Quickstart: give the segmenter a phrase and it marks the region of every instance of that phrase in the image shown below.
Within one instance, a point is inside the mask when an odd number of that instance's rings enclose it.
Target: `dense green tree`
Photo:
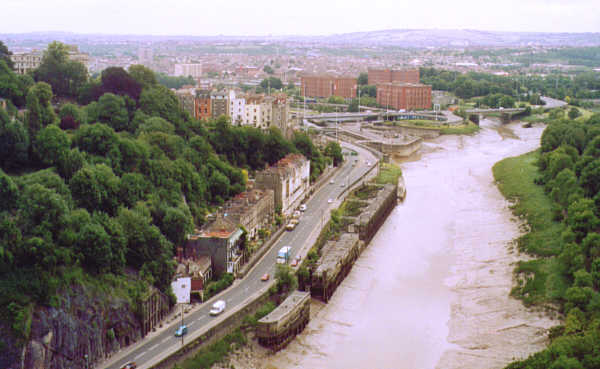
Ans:
[[[595,195],[600,189],[600,159],[595,159],[585,166],[581,172],[580,180],[582,189],[583,188],[586,195],[591,197]]]
[[[29,163],[29,148],[30,144],[29,133],[23,124],[18,121],[10,119],[4,110],[0,108],[0,166],[1,168],[13,170],[22,168]]]
[[[357,81],[358,85],[367,85],[368,83],[368,73],[365,73],[363,72],[359,74]]]
[[[138,101],[142,88],[141,84],[139,83],[122,68],[120,67],[110,67],[102,71],[101,78],[101,83],[100,90],[96,97],[98,97],[106,93],[111,93],[123,96],[128,96],[135,101]]]
[[[600,222],[594,211],[595,207],[593,200],[585,198],[587,199],[581,199],[569,205],[568,210],[567,224],[571,227],[576,236],[577,241],[582,240],[588,232],[597,228]]]
[[[156,85],[157,83],[156,77],[154,72],[150,69],[142,65],[131,65],[128,69],[129,75],[134,79],[144,88],[150,87]]]
[[[104,124],[94,124],[92,125],[82,125],[77,131],[73,139],[73,142],[78,148],[91,154],[102,156],[107,155],[112,148],[117,146],[118,142],[118,137],[112,128]]]
[[[87,80],[87,72],[86,68],[81,62],[69,60],[69,50],[67,45],[54,41],[48,45],[40,65],[33,73],[35,80],[47,83],[52,86],[52,89],[57,96],[72,97],[77,97],[80,89]]]
[[[16,205],[18,196],[19,195],[17,186],[11,178],[5,173],[0,168],[0,211],[10,210]]]
[[[124,98],[112,93],[105,93],[99,98],[97,107],[98,111],[98,121],[106,124],[113,128],[116,132],[126,130],[129,128],[129,117]]]
[[[564,208],[566,208],[568,205],[569,196],[574,192],[581,191],[577,183],[577,178],[572,170],[568,168],[561,171],[549,184],[551,188],[551,198]]]
[[[0,60],[5,62],[7,66],[11,69],[15,68],[14,67],[13,63],[11,58],[12,52],[9,51],[5,44],[1,41],[0,42]]]
[[[83,264],[87,270],[97,274],[103,272],[109,271],[110,269],[112,255],[110,245],[110,238],[102,226],[96,223],[88,223],[83,225],[81,230],[77,236],[78,241],[77,244],[78,251],[82,256]]]
[[[84,116],[84,112],[76,104],[68,103],[61,106],[58,116],[62,120],[70,116],[74,121],[78,123],[78,124],[85,123],[86,120]]]
[[[10,100],[15,106],[21,107],[25,105],[26,97],[28,88],[33,84],[31,77],[18,75],[12,71],[10,67],[6,64],[4,60],[0,59],[0,97]]]
[[[167,134],[175,134],[175,127],[170,123],[160,117],[150,117],[143,123],[138,127],[137,132],[138,135],[142,133],[161,132]]]
[[[190,76],[176,76],[178,77],[169,76],[163,73],[157,73],[156,78],[158,83],[170,89],[178,89],[186,85],[195,85],[196,82],[194,78]]]
[[[184,115],[181,109],[177,98],[172,91],[161,85],[157,85],[143,90],[141,94],[139,102],[140,108],[143,112],[150,116],[160,117],[172,124],[179,130],[180,126],[184,123]]]
[[[268,74],[273,75],[274,73],[274,71],[271,66],[267,65],[265,65],[263,69],[264,72]]]
[[[260,82],[260,87],[262,87],[266,92],[268,89],[275,90],[280,90],[283,88],[283,84],[279,78],[275,77],[269,77]]]
[[[66,151],[56,160],[56,165],[58,172],[64,179],[68,181],[78,170],[82,168],[85,163],[85,157],[83,153],[77,148]]]
[[[66,133],[65,133],[55,125],[50,125],[40,130],[37,135],[33,143],[33,149],[39,161],[47,165],[53,165],[57,163],[61,157],[65,155],[70,149],[70,141]]]
[[[120,180],[113,172],[111,168],[103,164],[87,166],[82,168],[74,174],[69,183],[73,197],[77,204],[91,212],[98,210],[110,214],[115,214],[118,206],[118,199]]]
[[[27,95],[27,111],[26,120],[30,135],[35,136],[40,129],[55,122],[57,118],[55,113],[51,105],[51,101],[53,94],[50,85],[44,82],[39,82],[32,86]]]
[[[328,142],[324,150],[324,154],[329,157],[333,159],[333,165],[336,166],[340,165],[344,160],[344,158],[342,153],[342,149],[339,143],[334,141],[329,141],[331,142]]]
[[[31,185],[25,186],[19,199],[21,203],[19,207],[21,211],[20,217],[21,229],[25,230],[29,233],[35,235],[48,235],[58,234],[62,227],[69,210],[68,202],[53,189],[49,189],[40,184],[36,183]]]
[[[577,108],[573,107],[569,110],[568,115],[569,119],[573,119],[571,120],[578,118],[581,114]]]
[[[128,206],[129,207],[133,207],[137,202],[146,198],[146,196],[150,190],[150,184],[141,173],[126,173],[121,177],[119,189],[119,202]]]
[[[192,218],[189,209],[184,209],[172,207],[168,207],[166,211],[161,223],[161,231],[169,241],[175,245],[182,245],[188,234],[192,232],[193,230]]]

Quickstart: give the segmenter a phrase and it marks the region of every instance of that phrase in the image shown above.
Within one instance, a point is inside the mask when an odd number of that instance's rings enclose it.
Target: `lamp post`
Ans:
[[[84,358],[86,362],[86,369],[89,369],[89,363],[88,358],[89,358],[88,354],[84,354]]]

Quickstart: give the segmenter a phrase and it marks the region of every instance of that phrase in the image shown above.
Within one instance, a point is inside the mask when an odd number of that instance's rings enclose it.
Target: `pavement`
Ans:
[[[261,282],[261,276],[266,273],[274,275],[276,254],[282,246],[291,246],[292,258],[300,255],[303,259],[316,240],[322,227],[329,219],[331,210],[339,206],[344,197],[337,198],[345,191],[347,185],[355,182],[373,167],[366,164],[376,165],[378,159],[369,151],[352,144],[341,142],[343,149],[356,151],[358,156],[348,155],[343,165],[334,176],[334,183],[324,185],[306,202],[307,208],[300,218],[300,222],[294,230],[285,232],[279,239],[243,279],[236,280],[232,286],[205,302],[188,308],[188,313],[184,315],[184,322],[188,327],[188,332],[183,341],[187,342],[203,334],[210,328],[216,325],[264,291],[274,282]],[[151,332],[143,339],[121,350],[102,363],[98,364],[97,368],[119,369],[129,361],[135,361],[140,369],[149,368],[163,360],[182,347],[182,339],[174,336],[174,332],[181,323],[181,319],[172,318],[181,311],[177,310],[155,331]],[[225,312],[217,317],[210,316],[209,311],[213,302],[225,299],[227,306]],[[357,165],[352,165],[354,159],[358,159]]]

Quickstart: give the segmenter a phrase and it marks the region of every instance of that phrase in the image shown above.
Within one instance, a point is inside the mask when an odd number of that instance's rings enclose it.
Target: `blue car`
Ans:
[[[177,337],[180,337],[186,334],[188,330],[186,325],[182,325],[180,326],[179,326],[175,333],[176,338]]]

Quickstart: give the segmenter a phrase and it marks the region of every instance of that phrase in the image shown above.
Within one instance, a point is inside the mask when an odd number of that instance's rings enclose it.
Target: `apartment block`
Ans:
[[[212,114],[211,101],[210,91],[204,90],[197,90],[196,94],[195,105],[195,112],[194,117],[199,120],[208,120],[212,118]]]
[[[214,120],[222,115],[228,116],[228,94],[224,92],[214,92],[210,94],[211,106],[211,116]]]
[[[174,76],[191,76],[194,78],[198,78],[202,76],[202,70],[203,72],[202,64],[185,63],[187,64],[175,64],[174,68]]]
[[[30,52],[19,52],[13,53],[10,57],[14,65],[15,72],[19,74],[25,74],[31,70],[37,69],[40,65],[42,60],[43,55],[42,52],[36,51]]]
[[[246,101],[244,96],[239,94],[235,90],[231,90],[229,93],[228,114],[231,119],[232,125],[242,125],[244,121],[245,115]]]
[[[301,77],[301,93],[308,97],[312,97],[327,98],[331,96],[338,96],[344,98],[351,98],[356,97],[357,83],[357,79],[352,77],[342,77],[327,75],[305,75]]]
[[[431,109],[431,86],[421,84],[399,83],[383,83],[377,85],[377,103],[388,108],[392,108],[396,110],[406,110]]]
[[[420,76],[419,69],[401,69],[397,70],[391,69],[368,69],[368,85],[376,85],[384,83],[409,83],[416,84],[420,83]]]

